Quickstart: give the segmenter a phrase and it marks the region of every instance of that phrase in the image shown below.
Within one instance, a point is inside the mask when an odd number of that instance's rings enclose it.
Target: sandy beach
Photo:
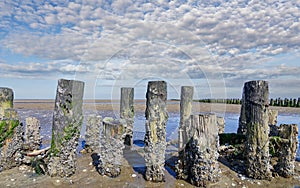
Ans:
[[[37,176],[32,170],[32,169],[25,165],[8,170],[0,173],[0,187],[32,187],[30,188],[39,187],[53,187],[82,188],[82,187],[93,188],[103,187],[104,188],[125,187],[132,188],[136,187],[144,188],[142,187],[173,188],[185,187],[190,188],[195,187],[185,181],[176,179],[165,170],[166,181],[162,183],[153,183],[144,180],[143,175],[135,171],[124,158],[124,165],[121,170],[121,176],[114,178],[110,178],[106,176],[101,176],[96,172],[94,167],[91,164],[91,158],[88,153],[78,158],[78,164],[76,172],[73,176],[67,178],[51,177],[44,175]],[[240,175],[221,163],[220,162],[221,172],[221,177],[219,182],[210,185],[207,187],[216,188],[242,187],[253,188],[261,187],[264,188],[292,188],[300,185],[299,177],[286,179],[280,177],[274,178],[270,181],[264,180],[252,180]],[[296,162],[296,171],[299,175],[300,169],[300,163]]]
[[[78,164],[75,175],[67,178],[50,177],[46,175],[42,175],[38,176],[31,167],[23,165],[0,173],[0,187],[89,187],[93,188],[100,187],[170,187],[194,187],[189,183],[182,180],[177,180],[171,172],[165,171],[166,178],[166,182],[160,183],[153,183],[145,181],[140,170],[134,169],[130,164],[132,160],[136,160],[135,163],[143,163],[143,147],[136,147],[133,150],[125,150],[121,175],[116,178],[110,178],[106,176],[100,176],[93,166],[92,161],[91,154],[83,154],[78,157]],[[226,162],[220,162],[221,172],[221,179],[216,183],[209,185],[209,187],[247,187],[251,188],[258,187],[283,187],[281,188],[300,186],[300,162],[295,162],[295,177],[286,179],[280,177],[274,178],[270,181],[249,179],[230,168],[226,166]],[[240,105],[198,103],[194,103],[193,112],[239,113],[240,109]],[[15,100],[14,104],[14,108],[19,109],[29,109],[52,110],[54,109],[54,100]],[[84,102],[84,110],[91,110],[95,109],[101,111],[118,110],[119,106],[117,101],[100,101],[90,100]],[[168,112],[179,112],[179,101],[168,101]],[[300,113],[300,108],[284,108],[270,107],[279,111],[279,113]],[[143,112],[145,109],[145,101],[141,100],[137,100],[135,103],[135,111],[139,111]],[[173,153],[175,157],[177,152]]]

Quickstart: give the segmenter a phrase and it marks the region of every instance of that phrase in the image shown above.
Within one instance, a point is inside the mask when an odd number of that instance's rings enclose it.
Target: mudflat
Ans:
[[[1,172],[0,175],[0,187],[72,187],[130,187],[194,187],[188,182],[181,180],[177,180],[172,172],[166,170],[165,173],[166,177],[166,181],[162,183],[154,183],[146,181],[143,177],[143,170],[134,167],[130,164],[133,160],[135,164],[139,163],[143,163],[143,147],[137,147],[123,152],[127,154],[123,160],[121,175],[115,178],[110,178],[106,176],[100,176],[93,166],[92,161],[91,154],[83,154],[78,156],[76,172],[73,176],[67,178],[51,177],[44,175],[37,175],[31,167],[25,165]],[[219,163],[221,168],[220,179],[217,183],[210,184],[208,187],[220,188],[231,187],[247,187],[251,188],[262,187],[280,187],[284,188],[289,187],[291,188],[300,186],[300,163],[296,161],[295,164],[295,177],[286,179],[281,177],[272,178],[271,181],[263,180],[256,180],[250,179],[238,173],[226,165],[226,162],[223,161]],[[193,112],[214,112],[221,113],[223,112],[240,113],[240,105],[223,104],[193,103]],[[29,109],[54,110],[54,100],[14,100],[14,108],[19,109]],[[109,110],[119,110],[119,106],[118,101],[103,100],[99,101],[89,100],[91,101],[84,101],[84,109]],[[300,108],[292,108],[270,107],[279,111],[279,113],[300,113]],[[179,112],[179,101],[168,101],[168,112]],[[135,111],[145,111],[145,100],[137,100],[135,103]],[[176,156],[177,151],[172,154]]]
[[[196,113],[201,113],[201,112],[205,113],[209,112],[216,113],[240,113],[241,105],[232,104],[212,103],[207,103],[193,102],[193,112]],[[54,100],[47,99],[33,100],[26,99],[25,100],[18,99],[14,101],[14,108],[19,109],[31,109],[50,110],[54,110]],[[90,110],[113,111],[119,111],[120,106],[119,105],[120,102],[117,100],[84,100],[83,107],[86,110]],[[279,114],[282,113],[300,113],[300,108],[284,107],[279,107],[269,106],[270,109],[278,110]],[[180,108],[180,101],[167,101],[167,110],[170,112],[179,112]],[[135,111],[140,112],[144,112],[146,107],[145,104],[146,104],[145,100],[135,100],[134,103]]]
[[[182,180],[178,180],[167,171],[165,171],[166,181],[161,183],[154,183],[145,181],[142,171],[134,169],[129,163],[129,161],[124,158],[120,176],[113,178],[99,175],[93,166],[90,154],[85,154],[78,157],[76,172],[73,176],[64,178],[56,177],[52,177],[45,175],[37,175],[31,167],[25,165],[1,172],[0,175],[0,187],[64,187],[68,188],[83,187],[91,188],[106,187],[104,188],[123,187],[152,187],[163,188],[167,187],[171,188],[186,187],[194,187],[188,182]],[[221,178],[218,182],[210,184],[208,187],[216,188],[239,187],[257,188],[258,187],[271,188],[275,187],[280,188],[291,188],[300,186],[300,162],[295,162],[295,171],[296,175],[292,178],[287,178],[278,177],[274,178],[270,181],[264,180],[256,180],[250,179],[232,170],[224,164],[220,162],[221,173],[220,174]],[[131,150],[129,154],[127,152],[127,158],[130,157],[134,158],[135,162],[142,162],[143,151]],[[140,158],[136,158],[135,154],[141,157]]]

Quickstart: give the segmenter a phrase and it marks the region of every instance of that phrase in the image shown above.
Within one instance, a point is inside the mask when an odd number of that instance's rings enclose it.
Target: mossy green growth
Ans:
[[[269,152],[271,156],[272,154],[272,158],[273,157],[278,155],[278,152],[281,146],[282,138],[278,136],[273,136],[269,138]]]
[[[134,107],[132,106],[128,107],[130,108],[123,109],[125,110],[121,112],[120,117],[123,118],[127,119],[128,118],[133,118],[134,116]]]
[[[66,141],[68,141],[75,136],[80,134],[80,132],[81,126],[83,122],[83,117],[81,116],[78,121],[76,118],[71,118],[74,119],[75,119],[75,121],[70,123],[70,124],[65,127],[64,128],[64,138],[62,138]]]
[[[2,101],[0,104],[3,109],[13,108],[13,102],[11,101]]]
[[[3,145],[3,143],[6,139],[11,138],[14,132],[14,129],[20,124],[19,120],[1,120],[0,125],[0,147],[4,146]]]
[[[56,146],[55,139],[54,131],[52,129],[52,135],[51,142],[50,153],[54,156],[56,156],[59,152],[59,151]]]
[[[68,141],[75,136],[80,133],[79,129],[75,126],[74,126],[71,124],[67,126],[64,128],[64,140]]]
[[[31,167],[34,168],[34,169],[36,173],[36,174],[40,175],[44,175],[46,170],[47,166],[44,161],[43,159],[32,158],[30,162],[31,163]]]
[[[13,108],[13,102],[11,101],[2,101],[0,104],[0,115],[3,116],[5,115],[5,110],[11,108]]]

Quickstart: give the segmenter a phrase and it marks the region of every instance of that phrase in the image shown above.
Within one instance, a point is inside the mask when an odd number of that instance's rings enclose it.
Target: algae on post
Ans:
[[[3,142],[7,139],[12,137],[14,130],[19,124],[19,120],[1,120],[0,123],[0,147],[4,146],[3,145]]]

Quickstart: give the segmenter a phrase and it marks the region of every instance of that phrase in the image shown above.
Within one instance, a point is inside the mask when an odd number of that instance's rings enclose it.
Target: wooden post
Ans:
[[[275,171],[280,175],[286,178],[291,178],[294,174],[295,162],[297,149],[298,145],[298,128],[297,124],[281,124],[279,128],[279,136],[281,141],[280,146],[278,153],[278,161],[276,166],[275,167]]]
[[[225,125],[225,121],[224,117],[222,117],[218,116],[217,118],[217,122],[218,128],[219,132],[218,130],[219,134],[220,134],[224,133]]]
[[[35,150],[39,150],[42,141],[40,135],[40,124],[39,120],[34,117],[28,117],[27,119],[26,117],[26,121],[25,138],[25,144],[29,147],[28,149],[32,151]]]
[[[194,88],[191,86],[182,86],[181,89],[180,111],[180,115],[179,134],[179,148],[178,148],[180,152],[184,148],[186,144],[189,140],[191,136],[189,133],[190,131],[191,121],[190,116],[192,112],[192,108],[193,96]]]
[[[100,137],[100,151],[97,159],[94,159],[94,163],[98,172],[102,175],[106,175],[110,177],[116,177],[120,175],[123,156],[123,150],[125,146],[124,143],[123,139],[125,131],[125,126],[126,122],[122,120],[119,121],[112,118],[105,117],[103,121],[103,129],[102,133]]]
[[[210,183],[218,181],[219,179],[220,168],[217,160],[219,155],[218,150],[219,144],[218,127],[217,122],[217,118],[215,114],[199,114],[197,115],[191,115],[191,123],[193,128],[192,132],[192,136],[185,148],[185,160],[187,172],[186,176],[188,181],[190,181],[193,185],[197,186],[206,187]]]
[[[17,118],[17,113],[15,109],[13,109],[13,104],[14,94],[12,89],[8,88],[0,87],[0,172],[3,170],[9,169],[16,166],[20,165],[22,161],[22,157],[21,150],[23,146],[24,142],[23,134],[24,135],[23,125]]]
[[[134,88],[121,88],[121,93],[120,112],[120,117],[121,119],[125,119],[127,121],[127,125],[126,130],[125,139],[124,143],[129,146],[132,146],[133,144],[133,133],[134,115]]]
[[[247,128],[246,121],[245,103],[245,89],[244,87],[243,91],[241,103],[241,107],[239,120],[239,124],[238,128],[237,133],[240,134],[246,135]]]
[[[66,177],[70,176],[75,173],[76,168],[76,164],[78,140],[83,120],[82,110],[84,87],[84,82],[74,80],[70,80],[60,79],[58,82],[55,105],[53,120],[52,133],[51,150],[50,148],[51,155],[50,160],[48,166],[48,172],[50,176],[55,176]]]
[[[190,116],[192,112],[192,107],[194,88],[191,86],[182,86],[181,89],[180,111],[180,120],[178,132],[178,149],[179,155],[178,162],[176,166],[176,172],[177,178],[181,179],[185,179],[184,175],[185,176],[186,172],[183,172],[186,170],[185,166],[186,166],[184,158],[185,158],[185,152],[184,150],[186,145],[190,139],[192,135],[190,135],[191,127],[191,121]]]
[[[22,162],[22,157],[21,150],[23,146],[24,142],[23,133],[24,135],[23,125],[16,119],[3,119],[5,120],[0,120],[0,128],[1,126],[0,133],[0,172],[3,170],[11,169],[13,167],[20,165]]]
[[[247,129],[245,148],[246,164],[245,162],[246,170],[246,174],[250,177],[256,179],[270,179],[271,175],[270,169],[269,144],[269,127],[268,123],[269,119],[268,117],[269,93],[268,82],[259,80],[260,81],[254,81],[246,82],[244,86],[244,101],[245,113]]]
[[[165,162],[166,138],[166,125],[168,118],[168,114],[166,109],[167,91],[167,83],[163,81],[148,81],[148,87],[146,97],[147,98],[146,105],[146,112],[145,110],[146,121],[145,128],[146,126],[145,143],[145,148],[144,146],[145,153],[146,171],[145,175],[145,179],[149,181],[160,182],[165,181],[164,166]]]
[[[89,153],[96,152],[94,153],[99,153],[100,147],[100,134],[103,128],[102,117],[99,115],[94,115],[96,114],[88,116],[86,127],[85,140],[85,150]]]
[[[269,120],[268,122],[270,130],[269,136],[278,136],[278,128],[276,124],[277,124],[278,111],[276,110],[272,110],[270,108],[268,112]]]
[[[13,108],[13,106],[14,94],[12,89],[3,87],[0,87],[0,119],[3,119],[5,115],[5,110]]]
[[[278,111],[277,110],[273,110],[269,109],[268,111],[269,121],[268,120],[269,124],[270,125],[276,125],[277,123]]]

